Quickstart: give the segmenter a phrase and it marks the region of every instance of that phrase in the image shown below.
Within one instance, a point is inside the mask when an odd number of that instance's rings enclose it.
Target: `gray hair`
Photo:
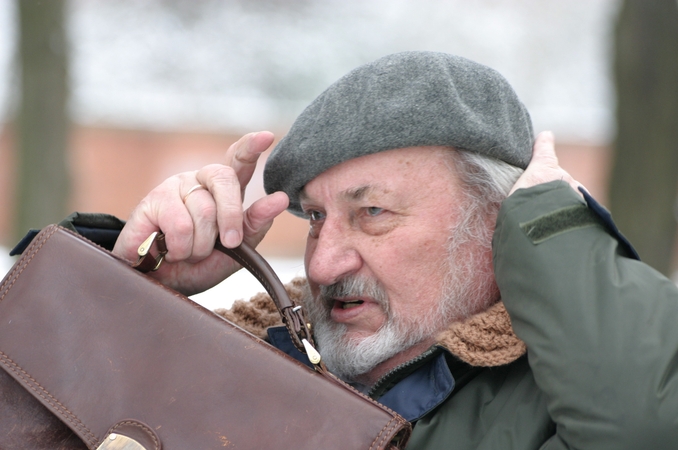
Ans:
[[[497,214],[501,205],[523,170],[497,159],[473,152],[453,149],[449,153],[449,169],[459,177],[464,198],[459,206],[459,220],[452,225],[448,231],[448,252],[449,272],[444,285],[440,313],[448,321],[461,320],[487,308],[496,301],[499,295],[491,266],[486,263],[481,251],[469,253],[462,250],[466,244],[472,241],[487,251],[491,251],[492,239]]]
[[[461,229],[468,238],[477,239],[490,244],[493,227],[483,226],[487,220],[494,220],[502,203],[517,180],[524,170],[495,158],[474,152],[462,150],[453,149],[448,153],[449,161],[448,168],[459,177],[465,199],[463,210]]]
[[[475,199],[485,206],[486,213],[497,209],[506,197],[524,170],[500,160],[482,154],[461,150],[451,152],[457,174],[460,178],[467,195]]]

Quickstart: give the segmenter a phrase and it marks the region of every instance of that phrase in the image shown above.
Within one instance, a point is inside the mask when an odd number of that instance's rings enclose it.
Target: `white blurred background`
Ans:
[[[614,95],[611,77],[611,36],[620,0],[580,0],[558,1],[528,0],[227,0],[71,0],[67,3],[66,26],[70,47],[70,113],[73,124],[83,129],[146,130],[157,132],[236,134],[268,128],[282,136],[301,109],[327,86],[352,68],[390,53],[408,50],[430,50],[459,54],[497,69],[510,81],[532,114],[535,130],[553,129],[560,144],[602,152],[614,137]],[[0,0],[0,125],[12,122],[18,102],[16,2]],[[261,289],[247,274],[240,274],[196,299],[211,308],[227,306],[236,298],[245,298]],[[272,265],[284,282],[303,273],[303,264],[298,252],[291,257],[269,256]],[[5,273],[14,261],[0,248],[0,272]]]

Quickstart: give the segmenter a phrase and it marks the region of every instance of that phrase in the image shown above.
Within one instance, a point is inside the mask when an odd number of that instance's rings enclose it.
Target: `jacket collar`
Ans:
[[[415,422],[439,405],[448,398],[455,388],[455,380],[448,366],[444,349],[438,346],[434,346],[415,358],[395,368],[381,378],[366,394],[389,408],[395,411],[410,422]],[[295,347],[286,328],[282,326],[268,328],[268,336],[271,344],[288,355],[312,368],[312,366],[307,357]]]

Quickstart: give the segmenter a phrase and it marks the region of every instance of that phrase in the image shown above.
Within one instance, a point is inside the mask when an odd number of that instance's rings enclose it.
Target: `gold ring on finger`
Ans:
[[[204,189],[206,190],[207,188],[201,184],[199,184],[194,186],[183,196],[182,200],[184,204],[186,203],[187,199],[190,195],[191,194],[197,190]]]

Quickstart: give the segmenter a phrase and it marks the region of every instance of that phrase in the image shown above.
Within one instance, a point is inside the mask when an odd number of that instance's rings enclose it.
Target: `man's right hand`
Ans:
[[[286,194],[278,192],[262,197],[244,211],[242,202],[245,188],[250,181],[259,157],[272,143],[274,138],[272,133],[264,132],[246,134],[226,151],[225,164],[213,164],[196,171],[182,173],[169,178],[149,193],[134,210],[116,243],[113,253],[129,260],[136,260],[138,247],[152,232],[160,230],[165,233],[168,252],[159,270],[151,274],[160,282],[187,295],[201,292],[217,284],[237,270],[239,266],[224,254],[214,250],[214,244],[218,236],[223,245],[230,248],[237,247],[243,240],[254,247],[260,242],[272,224],[274,218],[287,208],[289,201]]]

